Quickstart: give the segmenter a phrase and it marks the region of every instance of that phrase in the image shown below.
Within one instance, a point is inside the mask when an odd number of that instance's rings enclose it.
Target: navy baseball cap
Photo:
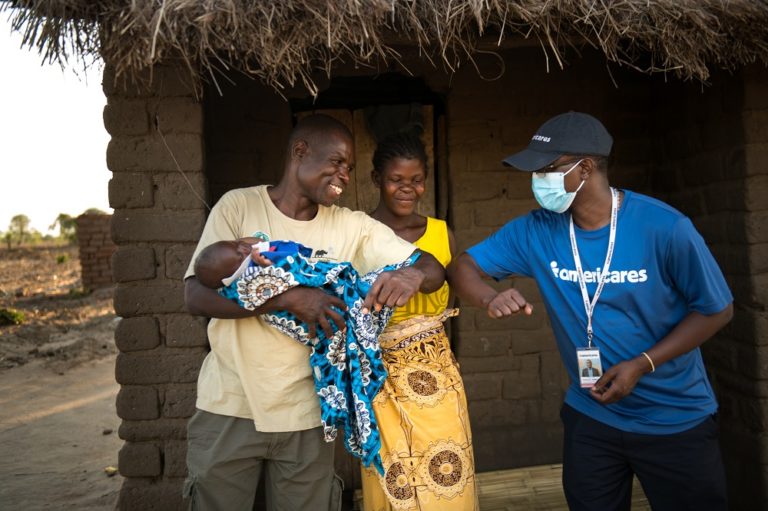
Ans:
[[[507,157],[503,160],[503,164],[520,170],[529,172],[536,171],[552,163],[564,154],[609,156],[612,147],[613,139],[601,122],[589,114],[572,111],[555,116],[544,123],[532,137],[527,149]]]

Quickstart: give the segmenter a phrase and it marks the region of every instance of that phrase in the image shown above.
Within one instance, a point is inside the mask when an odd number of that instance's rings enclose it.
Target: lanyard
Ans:
[[[614,250],[617,226],[618,206],[618,192],[615,188],[611,188],[612,196],[610,230],[608,247],[604,264],[598,278],[598,284],[591,302],[589,298],[584,276],[576,239],[573,218],[571,214],[570,221],[570,240],[584,306],[587,317],[587,331],[588,347],[592,348],[592,339],[593,335],[592,324],[592,318],[595,306],[602,291],[608,275],[610,265]]]

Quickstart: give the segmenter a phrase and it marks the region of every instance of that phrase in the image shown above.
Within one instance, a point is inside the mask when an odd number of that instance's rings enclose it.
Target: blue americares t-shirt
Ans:
[[[569,240],[569,213],[559,214],[544,210],[537,210],[511,221],[491,236],[468,250],[481,269],[497,280],[514,274],[534,277],[543,296],[562,358],[571,379],[565,402],[594,419],[624,431],[649,434],[671,434],[691,428],[718,409],[698,348],[657,367],[656,371],[642,376],[631,394],[614,404],[602,405],[589,396],[589,390],[580,388],[576,360],[576,349],[586,346],[586,317]],[[722,311],[733,299],[721,272],[704,241],[687,217],[668,205],[647,196],[625,191],[618,218],[616,243],[609,277],[593,313],[593,344],[599,347],[604,370],[647,351],[692,311],[707,315]],[[576,227],[576,236],[590,299],[594,294],[598,275],[605,260],[609,234],[609,225],[597,230],[586,231]]]

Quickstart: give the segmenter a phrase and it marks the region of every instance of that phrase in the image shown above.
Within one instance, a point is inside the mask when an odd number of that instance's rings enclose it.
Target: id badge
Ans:
[[[577,348],[577,356],[578,370],[580,377],[580,386],[583,388],[592,388],[602,375],[602,367],[599,348]]]

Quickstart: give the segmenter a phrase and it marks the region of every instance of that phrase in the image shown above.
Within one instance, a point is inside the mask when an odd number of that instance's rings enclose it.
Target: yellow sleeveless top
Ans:
[[[395,309],[389,324],[399,323],[415,315],[436,315],[445,310],[448,304],[450,290],[447,281],[435,292],[427,294],[419,292],[415,295],[403,306]],[[414,244],[419,249],[432,255],[445,267],[450,263],[451,257],[447,226],[445,221],[427,216],[427,224],[425,232]]]

